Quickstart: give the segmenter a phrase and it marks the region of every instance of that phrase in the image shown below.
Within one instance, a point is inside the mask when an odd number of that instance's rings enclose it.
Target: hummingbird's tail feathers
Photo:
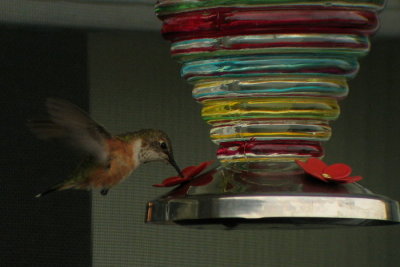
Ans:
[[[53,186],[55,187],[52,187],[43,192],[36,195],[35,197],[38,198],[48,194],[59,190],[59,187]]]
[[[74,185],[63,183],[59,184],[58,184],[49,188],[43,192],[36,195],[35,198],[38,198],[53,192],[69,189],[74,187],[72,186]]]

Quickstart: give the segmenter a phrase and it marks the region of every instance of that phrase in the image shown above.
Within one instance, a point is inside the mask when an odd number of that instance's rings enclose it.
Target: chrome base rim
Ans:
[[[169,192],[157,199],[147,203],[145,222],[156,224],[176,224],[201,228],[216,228],[221,227],[227,229],[304,228],[321,228],[343,226],[372,226],[396,224],[400,223],[400,212],[398,202],[387,197],[375,194],[366,188],[357,183],[344,184],[326,183],[310,177],[295,164],[287,163],[272,163],[261,168],[232,168],[232,166],[221,166],[210,170],[189,181],[178,186]]]
[[[374,226],[395,224],[400,223],[399,206],[397,202],[380,195],[349,195],[315,194],[264,194],[259,195],[211,196],[199,196],[183,198],[170,198],[151,201],[147,203],[146,222],[160,224],[176,224],[198,228],[254,229],[261,228],[320,228],[346,226]]]

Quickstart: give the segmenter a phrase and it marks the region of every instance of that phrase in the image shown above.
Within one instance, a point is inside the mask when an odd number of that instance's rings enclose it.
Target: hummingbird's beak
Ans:
[[[178,172],[179,176],[183,178],[184,176],[181,171],[177,164],[172,156],[169,156],[168,162],[174,167],[177,172]]]

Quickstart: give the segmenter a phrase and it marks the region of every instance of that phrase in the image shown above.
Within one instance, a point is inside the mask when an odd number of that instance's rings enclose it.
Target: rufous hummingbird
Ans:
[[[182,174],[174,159],[171,142],[167,134],[160,130],[152,129],[147,129],[115,135],[111,135],[106,129],[95,121],[85,112],[75,105],[67,101],[53,98],[46,99],[47,112],[49,113],[49,119],[45,120],[33,120],[28,122],[28,126],[35,135],[41,139],[47,139],[60,138],[64,139],[81,151],[88,155],[69,178],[63,182],[58,184],[35,196],[40,197],[52,192],[68,189],[84,189],[89,190],[95,188],[101,189],[101,194],[106,195],[109,189],[122,181],[130,175],[140,164],[155,161],[165,161],[172,165],[181,177]]]

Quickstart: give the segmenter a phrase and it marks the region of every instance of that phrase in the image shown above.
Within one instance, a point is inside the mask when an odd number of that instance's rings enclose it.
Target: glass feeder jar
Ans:
[[[347,225],[381,225],[400,222],[398,203],[388,198],[374,194],[357,183],[346,184],[326,183],[311,178],[296,164],[297,160],[305,161],[310,158],[323,158],[324,154],[322,143],[330,139],[331,131],[330,122],[338,118],[340,111],[338,102],[349,94],[347,80],[356,76],[359,67],[358,58],[367,54],[370,48],[369,37],[377,31],[379,24],[378,13],[384,6],[384,0],[302,0],[159,0],[155,8],[157,16],[163,21],[162,32],[164,38],[171,41],[171,55],[182,64],[181,74],[193,87],[193,98],[202,105],[201,117],[211,126],[210,135],[212,141],[218,145],[217,154],[220,166],[207,172],[180,186],[158,199],[148,203],[146,221],[154,223],[175,223],[200,227],[219,225],[230,228],[255,227],[311,227]]]

